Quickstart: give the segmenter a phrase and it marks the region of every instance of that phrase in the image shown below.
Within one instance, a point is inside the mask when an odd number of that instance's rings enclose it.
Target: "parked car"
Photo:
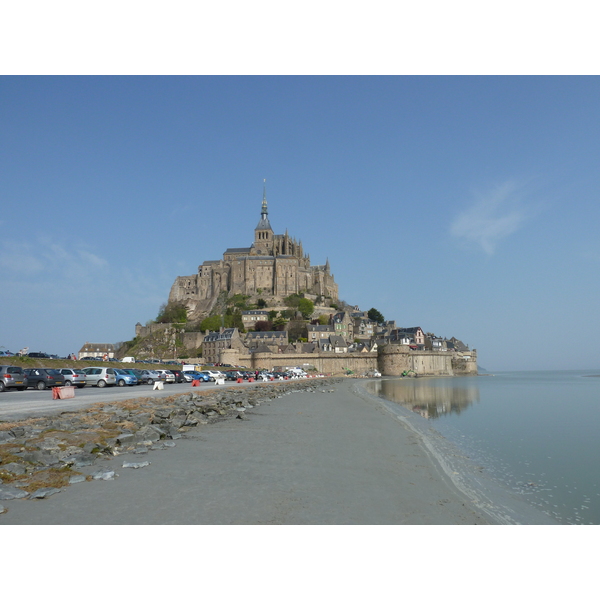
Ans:
[[[116,385],[116,378],[114,368],[106,367],[88,367],[83,369],[87,379],[87,383],[102,388],[108,385]]]
[[[62,375],[57,369],[37,368],[24,369],[24,372],[27,378],[27,387],[34,387],[42,391],[48,387],[60,386],[64,385],[65,381],[64,375]]]
[[[35,358],[49,358],[48,354],[41,352],[31,352],[27,354],[28,357]]]
[[[158,375],[159,374],[160,378],[163,382],[170,383],[175,383],[175,376],[171,371],[167,370],[157,370]]]
[[[142,370],[138,369],[122,369],[126,372],[136,377],[137,385],[139,385],[143,383],[142,378]]]
[[[77,369],[63,368],[58,371],[64,376],[65,380],[64,386],[76,386],[80,388],[86,387],[87,379],[86,375],[82,369]]]
[[[137,385],[138,381],[136,376],[122,369],[114,368],[115,375],[116,379],[116,384],[121,387],[127,385],[134,386],[132,385]]]
[[[26,375],[21,367],[16,366],[0,365],[0,392],[3,392],[7,389],[13,387],[21,391],[25,390],[28,386],[28,381]]]
[[[215,379],[220,378],[224,378],[225,376],[224,374],[219,371],[209,370],[201,371],[201,373],[209,375],[210,381],[215,381]]]
[[[184,383],[186,380],[184,376],[183,372],[177,369],[170,369],[170,371],[175,377],[175,383]]]
[[[142,378],[142,383],[148,384],[152,384],[156,381],[161,381],[160,375],[157,371],[153,370],[142,370],[141,376]]]
[[[193,379],[206,382],[212,381],[210,377],[207,373],[203,372],[191,371],[186,371],[186,374],[192,377]]]

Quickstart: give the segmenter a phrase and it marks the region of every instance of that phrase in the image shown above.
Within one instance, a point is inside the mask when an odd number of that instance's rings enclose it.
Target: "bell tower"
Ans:
[[[257,254],[268,255],[273,255],[274,235],[268,217],[268,212],[266,194],[266,178],[264,181],[263,196],[260,221],[255,229],[254,249]]]

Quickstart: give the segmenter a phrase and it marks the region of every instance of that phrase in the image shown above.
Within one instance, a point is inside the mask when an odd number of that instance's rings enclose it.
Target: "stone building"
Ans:
[[[275,234],[269,222],[266,195],[264,189],[260,220],[254,231],[254,243],[249,247],[226,249],[221,260],[206,260],[199,266],[197,274],[177,277],[169,294],[169,303],[181,302],[187,307],[189,320],[199,319],[209,314],[222,293],[247,295],[255,299],[261,298],[270,306],[281,305],[285,297],[295,293],[303,293],[312,298],[328,298],[328,303],[338,301],[338,287],[330,270],[329,261],[324,265],[311,266],[310,257],[304,251],[302,244],[288,234]]]
[[[258,310],[249,310],[247,311],[242,311],[242,323],[247,331],[248,330],[255,329],[257,322],[261,321],[268,322],[268,311]]]
[[[267,331],[251,332],[253,331],[246,333],[245,341],[245,345],[251,352],[256,350],[257,348],[265,346],[272,352],[278,352],[281,346],[287,346],[289,342],[287,331]]]
[[[79,351],[78,354],[78,359],[80,360],[88,358],[102,358],[100,359],[114,358],[115,354],[115,349],[113,344],[103,343],[92,343],[86,342]]]
[[[230,350],[245,351],[246,349],[237,328],[224,328],[219,332],[210,332],[204,337],[202,345],[202,354],[204,362],[209,363],[217,363],[221,361],[223,350]]]

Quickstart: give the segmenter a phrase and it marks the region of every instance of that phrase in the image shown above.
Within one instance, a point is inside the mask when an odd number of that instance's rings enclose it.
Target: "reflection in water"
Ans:
[[[403,379],[384,379],[370,382],[369,391],[374,394],[407,407],[426,418],[436,418],[452,412],[460,413],[471,404],[480,400],[479,390],[478,386],[470,386],[453,378],[440,378],[430,379],[426,378],[412,379],[401,378]]]

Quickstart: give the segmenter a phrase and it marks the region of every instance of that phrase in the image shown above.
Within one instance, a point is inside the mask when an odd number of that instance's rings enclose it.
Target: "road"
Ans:
[[[192,388],[191,383],[164,384],[164,390],[154,390],[152,385],[141,385],[129,387],[121,387],[115,386],[100,388],[87,386],[82,389],[75,388],[75,398],[59,400],[52,400],[52,389],[18,391],[14,390],[6,391],[0,394],[0,421],[11,421],[24,419],[37,416],[57,414],[64,411],[77,410],[83,407],[102,402],[113,402],[145,397],[165,397],[190,391],[200,391],[204,389],[214,389],[216,384],[207,382]],[[259,382],[226,382],[222,387],[251,387]]]

